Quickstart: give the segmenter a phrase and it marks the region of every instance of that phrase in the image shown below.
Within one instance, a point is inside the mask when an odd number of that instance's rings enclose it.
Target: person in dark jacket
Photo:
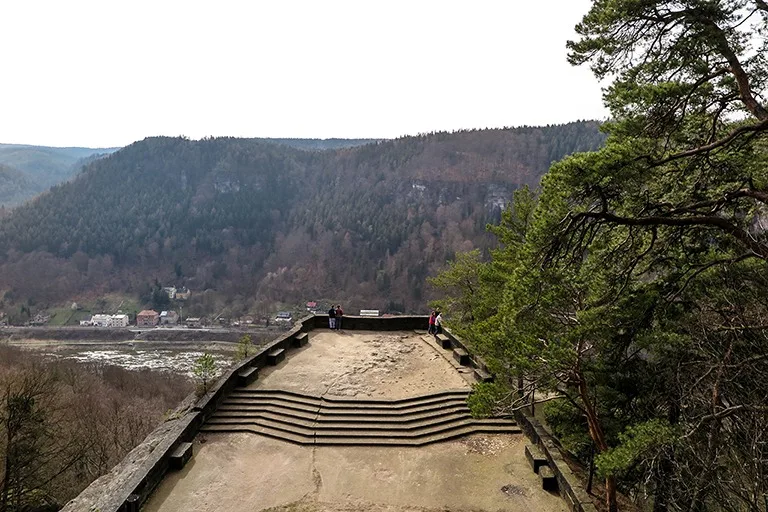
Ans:
[[[329,309],[328,313],[329,319],[329,328],[331,329],[335,329],[336,327],[336,311],[335,306],[333,306]]]

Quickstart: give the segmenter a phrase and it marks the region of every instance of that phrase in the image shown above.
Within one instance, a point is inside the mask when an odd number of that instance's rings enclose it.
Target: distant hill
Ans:
[[[69,148],[60,148],[40,146],[7,144],[0,144],[0,164],[10,168],[24,177],[25,186],[16,188],[8,181],[0,181],[0,204],[7,206],[14,206],[36,195],[54,185],[69,179],[81,169],[83,164],[97,156],[111,153],[120,148],[108,148],[100,149],[75,147]]]
[[[22,202],[26,199],[33,196],[39,192],[39,185],[31,180],[29,177],[22,172],[12,167],[6,165],[0,164],[0,205],[9,206],[13,206]]]
[[[234,311],[253,311],[260,303],[293,302],[325,298],[343,301],[352,311],[358,307],[405,311],[423,310],[430,293],[424,279],[460,251],[490,246],[484,225],[497,220],[517,186],[536,185],[551,163],[572,152],[596,149],[604,140],[596,122],[579,122],[557,126],[436,133],[322,151],[256,139],[214,138],[197,141],[162,137],[145,139],[91,163],[74,180],[57,185],[49,193],[19,207],[0,221],[0,258],[0,296],[6,303],[59,301],[89,294],[117,291],[145,295],[157,279],[161,283],[187,286],[196,292],[184,310],[188,314],[226,307]]]

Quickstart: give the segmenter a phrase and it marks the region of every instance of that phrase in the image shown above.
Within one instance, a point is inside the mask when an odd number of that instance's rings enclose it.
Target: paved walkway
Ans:
[[[416,448],[368,447],[306,447],[250,434],[201,434],[195,442],[195,455],[182,471],[169,474],[143,510],[154,512],[207,511],[240,512],[262,511],[299,512],[349,512],[363,510],[378,512],[501,511],[564,512],[567,508],[559,496],[542,491],[537,477],[528,466],[523,453],[525,438],[521,435],[474,435],[462,439]],[[400,398],[447,389],[468,388],[467,378],[418,335],[408,333],[336,332],[318,330],[310,333],[310,344],[299,351],[290,352],[286,361],[274,369],[267,369],[252,386],[292,390],[304,393],[359,397]]]

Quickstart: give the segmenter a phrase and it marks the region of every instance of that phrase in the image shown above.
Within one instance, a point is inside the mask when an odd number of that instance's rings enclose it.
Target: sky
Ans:
[[[587,67],[574,68],[566,62],[566,40],[576,37],[573,28],[590,8],[590,0],[354,1],[327,0],[171,1],[3,0],[0,4],[0,71],[0,142],[38,145],[104,147],[121,146],[154,135],[185,136],[195,139],[208,136],[323,138],[388,138],[434,131],[564,123],[580,119],[605,119],[600,85]]]

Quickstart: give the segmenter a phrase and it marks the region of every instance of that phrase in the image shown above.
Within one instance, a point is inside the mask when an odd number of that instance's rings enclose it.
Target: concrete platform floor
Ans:
[[[416,448],[370,447],[306,447],[251,434],[200,434],[194,443],[195,455],[182,471],[169,473],[142,510],[151,512],[212,511],[233,512],[348,512],[365,510],[377,512],[498,511],[566,512],[566,505],[558,495],[541,490],[538,478],[528,466],[523,450],[527,440],[523,435],[475,435],[457,440]],[[450,352],[442,353],[414,333],[337,332],[318,330],[310,333],[310,345],[289,352],[286,361],[276,367],[264,369],[252,387],[274,388],[321,395],[387,398],[400,398],[449,389],[468,388],[471,375],[461,375],[450,361]]]
[[[469,372],[464,376],[449,362],[451,351],[445,351],[445,358],[414,332],[333,331],[322,329],[309,332],[310,343],[301,349],[289,351],[286,360],[276,367],[267,367],[261,370],[259,379],[252,384],[251,388],[281,389],[316,395],[345,396],[363,398],[386,398],[397,399],[444,390],[469,388],[473,378]]]
[[[143,511],[160,512],[200,511],[243,512],[261,511],[280,512],[309,512],[374,511],[378,512],[497,511],[566,512],[565,502],[557,495],[545,492],[525,459],[523,449],[525,442],[524,436],[477,435],[458,440],[416,448],[357,447],[304,447],[255,435],[243,434],[206,435],[205,443],[196,442],[194,457],[181,472],[169,474]]]

